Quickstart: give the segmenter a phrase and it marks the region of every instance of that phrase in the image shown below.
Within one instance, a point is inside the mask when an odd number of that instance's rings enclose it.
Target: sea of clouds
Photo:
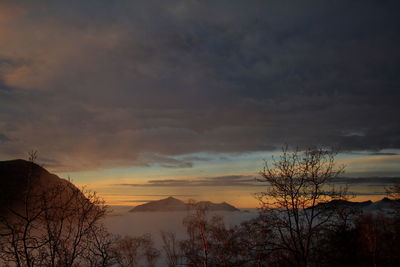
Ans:
[[[177,235],[178,239],[182,239],[186,237],[185,228],[183,224],[183,220],[189,213],[185,211],[161,212],[129,212],[130,207],[119,206],[112,208],[112,213],[105,218],[104,223],[107,228],[111,233],[123,236],[127,235],[134,236],[140,236],[147,233],[151,234],[155,243],[155,246],[160,249],[162,244],[160,232],[165,231],[173,232]],[[209,216],[218,215],[223,217],[226,225],[231,226],[237,225],[244,221],[254,218],[257,214],[257,209],[248,209],[250,210],[233,212],[222,211],[210,213]]]

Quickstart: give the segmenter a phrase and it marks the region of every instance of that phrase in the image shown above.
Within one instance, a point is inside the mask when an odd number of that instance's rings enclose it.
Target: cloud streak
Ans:
[[[212,187],[216,186],[231,187],[241,187],[266,186],[266,183],[261,180],[251,176],[230,175],[232,176],[221,176],[192,179],[166,179],[150,180],[146,183],[141,184],[133,183],[126,183],[116,184],[119,186],[146,187]],[[400,182],[400,177],[361,177],[357,178],[341,177],[332,179],[332,184],[346,185],[353,186],[357,185],[368,186],[389,186]]]
[[[387,186],[392,185],[398,183],[400,183],[400,177],[367,177],[351,178],[343,177],[341,178],[336,178],[332,180],[332,183],[339,184],[357,185],[364,185],[383,186]]]
[[[235,186],[259,186],[263,183],[257,182],[255,178],[250,176],[231,175],[229,176],[221,176],[204,178],[192,179],[168,179],[150,180],[144,184],[126,183],[116,184],[122,186],[145,187],[193,187],[204,186],[208,187],[217,186],[222,186],[226,187]]]

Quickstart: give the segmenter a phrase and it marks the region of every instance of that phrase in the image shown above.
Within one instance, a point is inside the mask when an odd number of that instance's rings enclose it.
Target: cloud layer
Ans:
[[[192,159],[177,161],[174,156],[200,152],[225,153],[272,150],[285,142],[296,145],[328,145],[347,150],[377,150],[400,147],[399,100],[400,41],[398,12],[400,5],[395,1],[308,1],[285,3],[262,1],[245,2],[241,1],[102,1],[1,1],[0,7],[0,158],[22,157],[29,149],[38,149],[41,155],[52,160],[47,163],[61,170],[79,170],[121,166],[159,164],[165,167],[191,167]]]
[[[258,186],[263,185],[253,177],[249,176],[233,175],[227,176],[220,176],[203,178],[193,179],[167,179],[149,180],[147,183],[137,184],[132,183],[116,184],[122,186],[147,187],[181,187],[204,186],[208,187],[221,186],[238,186],[242,187],[247,186]]]
[[[227,186],[232,187],[236,186],[240,187],[267,186],[263,179],[250,176],[232,175],[227,176],[219,176],[202,178],[192,179],[164,179],[150,180],[146,183],[139,184],[133,183],[116,184],[122,186],[145,187],[193,187],[204,186],[208,187],[223,186]],[[359,185],[364,186],[380,186],[383,190],[385,186],[390,186],[400,182],[400,177],[350,177],[341,177],[332,179],[332,184],[354,186]]]

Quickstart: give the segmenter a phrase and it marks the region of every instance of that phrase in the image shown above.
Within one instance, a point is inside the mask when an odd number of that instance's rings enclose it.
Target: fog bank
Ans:
[[[161,242],[160,231],[170,231],[176,233],[178,239],[186,238],[185,229],[182,223],[183,219],[189,214],[185,211],[163,212],[128,212],[131,207],[123,206],[117,206],[112,208],[113,212],[104,219],[104,224],[111,233],[123,236],[126,235],[139,236],[149,232],[152,236],[157,248],[161,248]],[[229,226],[233,226],[239,224],[244,221],[253,218],[257,215],[256,209],[251,210],[235,212],[220,211],[210,213],[210,217],[215,214],[223,217],[226,225]]]

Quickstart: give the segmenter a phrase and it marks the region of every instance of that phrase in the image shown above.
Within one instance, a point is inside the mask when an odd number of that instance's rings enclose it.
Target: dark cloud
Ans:
[[[194,164],[190,161],[196,160],[196,158],[187,158],[181,159],[181,160],[170,157],[161,156],[156,154],[152,154],[148,155],[144,155],[138,158],[138,163],[142,162],[144,166],[148,166],[151,164],[157,164],[162,167],[167,168],[191,168]]]
[[[11,140],[5,135],[0,133],[0,143],[8,142]]]
[[[230,176],[221,176],[204,178],[194,179],[169,179],[151,180],[144,184],[135,184],[131,183],[117,184],[123,186],[127,186],[142,187],[140,186],[149,187],[180,187],[203,186],[227,186],[225,187],[234,186],[258,186],[263,184],[256,181],[255,177],[247,176],[232,175]]]
[[[128,196],[143,197],[195,197],[199,195],[194,194],[124,194],[124,196]],[[116,195],[120,196],[122,194],[112,193],[104,193],[101,195],[105,195],[107,196],[112,195]]]
[[[373,152],[368,155],[383,156],[392,156],[399,155],[398,153],[388,152]]]
[[[2,157],[20,157],[32,148],[64,165],[58,170],[76,170],[108,167],[158,164],[168,168],[190,168],[196,159],[177,159],[173,156],[199,152],[218,153],[239,153],[253,151],[273,150],[285,143],[302,146],[319,145],[335,146],[345,150],[379,151],[390,148],[400,148],[399,104],[400,34],[398,12],[400,5],[397,1],[294,1],[290,4],[265,1],[147,1],[140,3],[132,1],[4,1],[0,5],[0,132],[14,141],[2,143]]]
[[[386,192],[382,191],[368,192],[369,193],[362,192],[358,192],[354,191],[356,192],[347,192],[348,195],[353,196],[382,196],[386,195]]]
[[[366,152],[349,151],[342,151],[345,152],[351,155],[360,155],[381,156],[395,156],[400,155],[399,153],[395,152],[376,151],[369,152],[365,153]]]
[[[252,176],[230,175],[226,176],[221,176],[192,179],[168,179],[150,180],[144,184],[129,183],[117,184],[121,186],[146,187],[174,187],[211,186],[223,186],[227,187],[234,186],[244,187],[249,186],[266,186],[266,183],[262,180]],[[348,185],[351,187],[358,185],[367,186],[389,186],[400,182],[400,177],[361,177],[357,178],[343,177],[335,178],[331,180],[331,184],[344,185]]]
[[[131,200],[119,200],[118,202],[134,203],[138,203],[149,202],[158,201],[156,200],[149,200],[143,199],[145,200],[138,200],[135,199]]]
[[[340,178],[336,178],[332,180],[333,183],[338,184],[342,184],[355,185],[357,184],[379,186],[389,186],[398,183],[400,183],[400,177],[366,177],[352,178],[342,177]]]

